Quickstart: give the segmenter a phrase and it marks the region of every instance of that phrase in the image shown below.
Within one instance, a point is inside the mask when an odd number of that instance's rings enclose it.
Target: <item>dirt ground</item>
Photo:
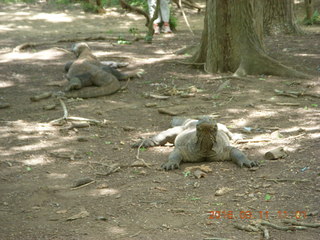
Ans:
[[[319,223],[320,168],[319,164],[320,148],[320,98],[309,94],[320,94],[320,26],[304,28],[307,34],[300,36],[279,36],[266,38],[266,48],[270,55],[285,64],[311,75],[310,79],[290,79],[271,76],[252,76],[246,80],[225,79],[216,81],[217,75],[209,75],[200,70],[177,62],[187,57],[174,55],[175,50],[200,41],[203,14],[188,10],[188,17],[195,34],[189,32],[182,17],[178,16],[178,30],[175,34],[156,36],[152,45],[139,41],[129,44],[119,44],[115,38],[121,36],[128,40],[134,39],[127,29],[138,28],[142,33],[145,29],[143,17],[110,9],[103,15],[84,14],[79,7],[66,8],[45,4],[26,5],[16,4],[11,5],[0,5],[0,72],[0,103],[9,103],[11,107],[0,109],[0,239],[6,240],[53,239],[193,239],[263,239],[262,231],[251,232],[235,229],[235,224],[247,225],[262,220],[282,226],[289,226],[282,221],[288,219],[311,223]],[[227,125],[233,133],[240,133],[249,141],[233,144],[259,163],[261,167],[253,169],[239,168],[230,162],[207,162],[199,164],[183,164],[179,170],[165,172],[159,168],[172,150],[171,146],[156,147],[151,149],[133,149],[129,146],[140,138],[152,135],[169,127],[172,116],[159,113],[161,109],[185,117],[212,115],[220,122]],[[59,91],[66,82],[63,70],[65,62],[75,58],[68,50],[73,42],[57,42],[63,39],[72,39],[76,42],[87,37],[94,37],[102,36],[108,39],[87,41],[96,56],[101,60],[127,61],[130,68],[142,68],[146,72],[141,78],[122,83],[127,88],[113,95],[92,99],[74,99],[65,101],[69,115],[99,120],[102,124],[79,128],[73,128],[70,122],[61,126],[51,125],[50,121],[63,117],[63,111],[58,100],[51,98],[31,103],[30,97],[44,91]],[[320,239],[320,228],[308,228],[304,230],[278,230],[267,226],[271,239],[310,240]],[[203,178],[198,179],[185,171],[185,167],[198,166],[203,164],[213,170]],[[264,154],[275,147],[283,147],[288,154],[286,158],[275,160],[264,160]],[[275,89],[308,93],[298,97],[277,95]],[[36,43],[40,45],[18,52],[12,50],[22,43]],[[75,187],[80,179],[94,180],[87,185]],[[210,210],[221,216],[210,220]],[[150,95],[169,96],[164,100],[150,97]],[[56,105],[52,110],[44,110],[48,105]]]

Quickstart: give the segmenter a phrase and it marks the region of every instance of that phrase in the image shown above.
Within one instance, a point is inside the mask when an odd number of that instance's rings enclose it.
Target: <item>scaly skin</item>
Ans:
[[[173,122],[174,127],[162,132],[151,138],[140,141],[133,145],[135,147],[141,146],[145,147],[149,147],[163,145],[167,142],[174,142],[175,147],[172,153],[170,153],[168,161],[161,166],[165,170],[172,170],[180,167],[180,162],[191,162],[214,161],[232,161],[241,167],[245,166],[249,168],[257,166],[257,163],[248,159],[245,154],[238,149],[230,145],[229,136],[233,136],[224,125],[215,123],[210,117],[205,117],[199,120],[188,119]]]
[[[89,46],[85,43],[78,43],[73,46],[72,49],[77,58],[75,61],[66,63],[65,68],[69,82],[65,89],[65,96],[71,98],[93,98],[103,96],[110,95],[116,92],[120,89],[120,85],[119,80],[124,80],[130,77],[137,76],[137,72],[133,72],[130,74],[124,74],[113,68],[102,64],[100,62],[91,52]]]

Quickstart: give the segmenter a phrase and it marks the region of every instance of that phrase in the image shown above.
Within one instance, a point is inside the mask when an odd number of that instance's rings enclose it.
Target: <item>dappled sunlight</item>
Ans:
[[[9,122],[3,121],[0,129],[0,154],[1,158],[10,157],[23,154],[25,156],[23,159],[17,160],[25,165],[39,165],[50,164],[52,161],[47,158],[46,155],[38,154],[34,153],[37,151],[40,151],[44,149],[50,148],[57,143],[57,139],[49,139],[54,133],[57,129],[49,124],[33,123],[29,123],[22,120],[15,121]],[[4,125],[5,122],[8,125]]]
[[[166,146],[160,147],[156,147],[148,149],[148,151],[152,151],[158,153],[164,154],[171,153],[173,150],[173,146],[175,145],[171,144],[167,143],[169,144],[164,145]]]
[[[8,81],[4,82],[5,81],[0,81],[0,88],[5,88],[14,86],[16,84],[12,81]]]
[[[26,160],[22,160],[21,162],[25,165],[30,165],[28,166],[37,165],[43,165],[47,164],[52,163],[52,161],[45,158],[47,157],[43,156],[39,155],[40,156],[32,156]]]
[[[302,57],[310,57],[318,59],[320,59],[320,54],[316,54],[302,53],[295,53],[297,54],[293,54],[293,56]]]
[[[248,116],[248,118],[252,118],[256,119],[259,118],[272,117],[277,115],[278,113],[277,111],[271,110],[257,110],[250,112]]]
[[[57,59],[64,55],[65,53],[62,51],[58,51],[54,49],[49,49],[45,50],[37,52],[12,52],[0,55],[0,63],[5,63],[17,60],[29,60],[27,59],[34,60],[50,60]]]
[[[68,177],[68,174],[56,173],[50,173],[46,174],[47,177],[51,179],[64,179]]]
[[[101,196],[110,196],[114,195],[119,194],[119,190],[110,188],[106,188],[108,189],[95,189],[90,191],[89,195],[92,196],[96,197]]]
[[[123,228],[121,228],[117,226],[109,226],[108,229],[109,232],[113,234],[122,234],[126,233],[125,229]]]
[[[40,13],[28,18],[31,20],[43,20],[49,22],[55,23],[60,22],[64,22],[66,23],[71,22],[75,19],[64,13]]]

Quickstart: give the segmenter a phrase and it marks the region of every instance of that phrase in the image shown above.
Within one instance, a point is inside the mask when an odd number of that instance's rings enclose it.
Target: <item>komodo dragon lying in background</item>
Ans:
[[[163,145],[168,142],[174,143],[175,147],[169,156],[169,160],[160,167],[166,170],[172,170],[178,168],[181,162],[221,161],[232,161],[242,168],[243,165],[249,168],[259,165],[257,163],[248,159],[245,154],[236,148],[231,146],[229,140],[232,136],[231,132],[227,129],[225,125],[215,123],[210,117],[205,117],[198,120],[190,119],[174,118],[172,122],[172,128],[162,132],[157,135],[147,139],[142,140],[134,144],[133,147],[149,147]]]
[[[120,84],[119,80],[123,80],[127,79],[131,77],[139,76],[140,70],[134,71],[128,74],[122,73],[115,69],[109,66],[102,64],[91,52],[89,46],[85,43],[78,43],[73,45],[72,51],[77,58],[75,61],[69,62],[65,65],[65,70],[67,73],[68,84],[65,89],[65,97],[82,98],[91,98],[103,96],[110,95],[116,92],[120,89]]]

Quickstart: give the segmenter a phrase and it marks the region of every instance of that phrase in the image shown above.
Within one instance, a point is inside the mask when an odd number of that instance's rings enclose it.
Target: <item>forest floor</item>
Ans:
[[[271,76],[251,76],[247,79],[217,79],[218,75],[212,75],[178,62],[189,57],[173,54],[186,45],[199,43],[204,13],[187,12],[195,37],[189,32],[182,17],[178,16],[178,30],[173,34],[156,36],[152,44],[148,44],[143,41],[132,41],[132,45],[116,39],[120,36],[126,40],[133,40],[134,36],[127,30],[137,28],[142,34],[145,30],[143,17],[110,8],[103,16],[85,13],[78,7],[66,8],[45,4],[26,5],[15,4],[11,5],[0,5],[0,98],[0,104],[9,103],[9,107],[0,109],[0,239],[8,240],[51,239],[153,239],[211,239],[215,238],[238,239],[263,239],[262,232],[250,232],[237,229],[236,224],[246,225],[265,220],[280,226],[289,226],[282,221],[288,219],[311,223],[319,223],[320,181],[320,97],[320,26],[305,27],[306,34],[299,36],[275,36],[266,38],[266,49],[270,55],[284,64],[311,75],[311,79],[294,79]],[[260,167],[253,169],[239,168],[231,162],[207,162],[199,164],[182,164],[181,169],[167,172],[159,169],[172,150],[172,145],[147,149],[133,149],[129,146],[141,137],[150,136],[170,127],[172,117],[164,112],[184,117],[210,115],[229,127],[233,133],[242,133],[247,142],[233,144],[259,163]],[[61,126],[51,125],[50,121],[63,117],[63,110],[55,97],[34,102],[29,99],[40,92],[61,90],[65,83],[64,64],[75,57],[68,51],[72,43],[91,37],[87,42],[100,60],[128,61],[130,68],[142,68],[145,72],[142,77],[121,83],[127,88],[110,96],[90,99],[72,99],[65,102],[70,116],[100,120],[102,124],[82,128],[72,127],[70,122]],[[311,240],[320,239],[320,228],[282,231],[267,226],[271,239],[292,240]],[[264,160],[264,154],[275,147],[283,147],[289,156],[276,160]],[[203,164],[211,169],[204,178],[197,179],[187,171],[187,167],[198,167]],[[19,51],[13,51],[16,46],[25,43],[33,43],[39,45]],[[305,93],[300,96],[285,96],[277,94],[275,90]],[[79,179],[91,179],[90,184],[77,187]],[[221,215],[210,219],[211,210]],[[51,110],[45,110],[48,105],[56,106]],[[93,40],[101,36],[107,40]],[[162,100],[154,96],[168,96]]]

